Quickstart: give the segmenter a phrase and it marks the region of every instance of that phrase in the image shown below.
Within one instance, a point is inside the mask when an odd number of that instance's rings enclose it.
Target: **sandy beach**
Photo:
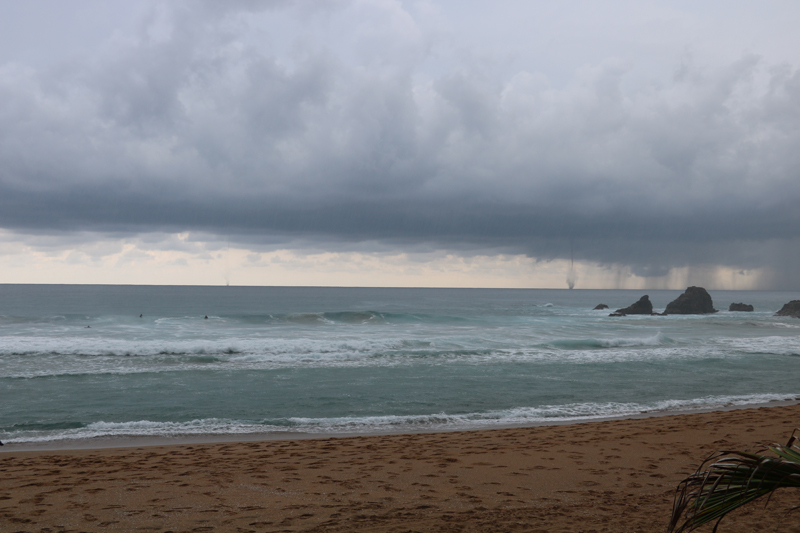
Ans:
[[[800,405],[773,407],[556,426],[446,433],[52,451],[15,451],[7,445],[0,454],[0,531],[239,531],[546,532],[664,531],[668,522],[676,485],[713,451],[723,449],[757,450],[760,444],[785,441],[800,421]],[[798,516],[786,514],[799,495],[789,491],[775,496],[766,510],[758,503],[725,518],[719,532],[800,532]]]

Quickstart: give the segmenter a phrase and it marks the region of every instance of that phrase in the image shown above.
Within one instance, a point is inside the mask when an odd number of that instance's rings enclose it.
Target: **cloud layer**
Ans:
[[[701,265],[771,269],[773,286],[800,286],[800,275],[782,266],[800,255],[800,75],[797,58],[776,54],[767,41],[748,50],[691,49],[713,39],[708,26],[688,36],[670,37],[668,27],[693,28],[686,12],[625,13],[620,2],[614,24],[629,24],[625,34],[598,40],[617,54],[594,57],[591,38],[569,42],[532,36],[529,50],[520,34],[509,35],[507,44],[495,49],[488,37],[501,37],[502,21],[477,22],[479,13],[461,15],[446,3],[405,3],[389,1],[291,2],[229,2],[143,3],[132,30],[105,37],[91,53],[26,61],[6,58],[0,65],[0,227],[22,233],[87,232],[133,234],[194,231],[220,235],[251,249],[299,241],[336,252],[370,244],[407,251],[422,246],[470,253],[518,253],[545,260],[575,256],[576,260],[629,266],[635,274],[658,276],[674,268]],[[566,36],[594,28],[583,16],[570,17],[535,5],[524,15],[570,23]],[[643,41],[648,23],[654,27],[652,42]],[[716,30],[723,33],[743,22],[738,19]]]

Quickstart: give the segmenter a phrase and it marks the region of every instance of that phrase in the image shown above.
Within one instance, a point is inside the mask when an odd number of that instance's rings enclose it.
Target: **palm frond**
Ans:
[[[717,520],[713,530],[715,533],[719,523],[726,514],[741,506],[784,487],[800,487],[800,448],[794,430],[786,446],[777,444],[767,447],[775,456],[732,451],[721,451],[707,458],[694,474],[682,481],[677,490],[668,533],[687,533],[699,526]]]

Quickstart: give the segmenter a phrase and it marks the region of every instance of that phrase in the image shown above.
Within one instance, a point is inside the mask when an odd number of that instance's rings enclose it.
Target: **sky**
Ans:
[[[618,288],[800,289],[800,32],[800,3],[793,1],[738,1],[338,0],[124,0],[0,0],[0,283],[83,283],[477,287]]]

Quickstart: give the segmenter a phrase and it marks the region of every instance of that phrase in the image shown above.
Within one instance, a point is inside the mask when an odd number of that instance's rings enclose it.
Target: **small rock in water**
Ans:
[[[644,295],[636,302],[628,307],[617,310],[609,316],[624,316],[630,314],[636,314],[653,315],[653,307],[648,295]]]
[[[668,304],[663,314],[665,315],[676,314],[705,314],[716,313],[717,311],[713,306],[713,302],[710,295],[704,288],[691,286],[687,288],[685,292]]]
[[[754,311],[753,305],[741,303],[731,303],[729,307],[729,311],[750,312]]]
[[[778,316],[788,316],[798,318],[800,318],[800,300],[793,300],[784,305],[775,315]]]
[[[601,310],[608,309],[609,307],[608,305],[604,304],[601,303],[594,307],[593,310]]]

